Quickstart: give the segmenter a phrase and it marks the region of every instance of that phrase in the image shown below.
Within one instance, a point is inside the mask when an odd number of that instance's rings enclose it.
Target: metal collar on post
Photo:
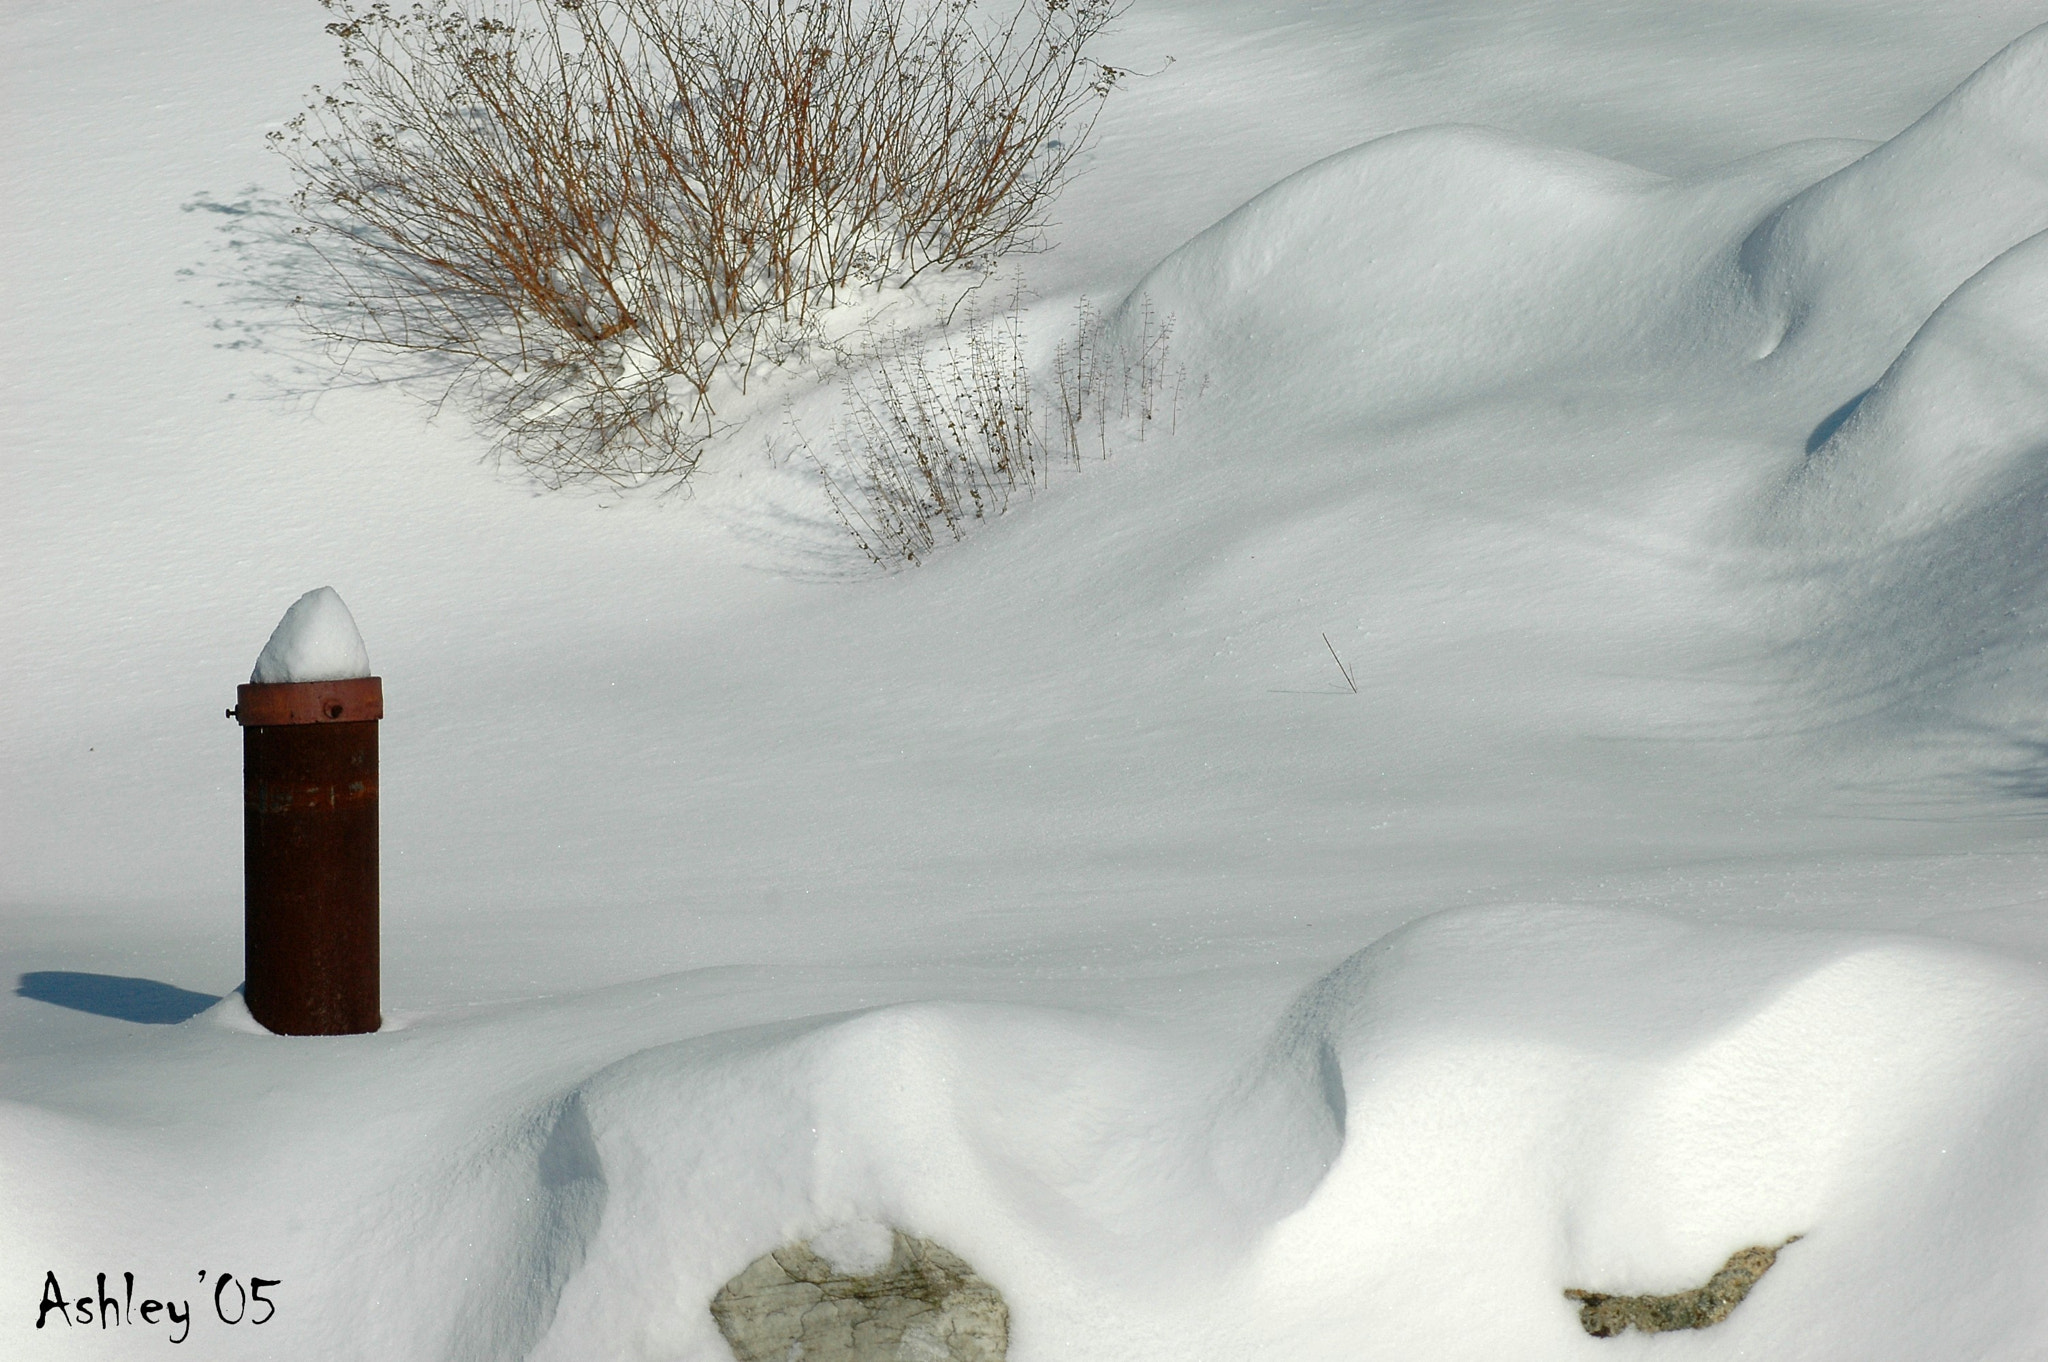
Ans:
[[[237,706],[225,712],[245,727],[295,724],[376,721],[384,716],[381,678],[373,677],[297,683],[247,684],[238,687]]]
[[[244,752],[245,1000],[251,1015],[271,1032],[289,1035],[345,1035],[376,1031],[381,1025],[378,815],[378,722],[384,715],[380,677],[345,680],[242,685],[230,715],[242,725]]]

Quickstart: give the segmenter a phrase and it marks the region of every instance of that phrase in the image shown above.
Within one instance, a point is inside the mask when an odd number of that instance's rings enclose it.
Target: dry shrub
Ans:
[[[1042,486],[1055,462],[1079,466],[1085,454],[1109,457],[1111,430],[1129,430],[1142,442],[1164,405],[1169,427],[1176,426],[1186,370],[1166,371],[1174,320],[1157,318],[1148,298],[1138,305],[1135,334],[1118,338],[1084,298],[1077,307],[1074,333],[1056,346],[1048,375],[1036,379],[1027,363],[1021,315],[1016,306],[990,321],[973,314],[933,344],[896,332],[874,347],[871,366],[849,385],[845,418],[832,431],[840,475],[813,453],[835,516],[875,564],[918,563],[942,542],[962,539],[969,523],[1003,514],[1015,494]]]
[[[325,0],[349,75],[339,91],[321,92],[276,140],[299,177],[298,208],[347,305],[308,308],[309,321],[349,357],[362,345],[447,364],[503,427],[507,449],[550,481],[686,476],[728,390],[742,390],[758,365],[799,356],[818,337],[821,317],[849,290],[905,282],[928,270],[983,269],[1007,252],[1032,246],[1119,72],[1085,58],[1084,47],[1114,17],[1116,0],[1021,0],[994,11],[968,0],[430,0],[408,8]]]
[[[1111,424],[1136,419],[1136,440],[1143,443],[1163,397],[1169,400],[1169,434],[1175,429],[1187,376],[1185,367],[1175,368],[1170,388],[1165,374],[1175,318],[1159,319],[1148,295],[1139,299],[1133,319],[1135,335],[1114,333],[1084,295],[1077,304],[1073,337],[1057,345],[1052,362],[1052,387],[1057,409],[1057,449],[1078,467],[1086,451],[1107,459]]]

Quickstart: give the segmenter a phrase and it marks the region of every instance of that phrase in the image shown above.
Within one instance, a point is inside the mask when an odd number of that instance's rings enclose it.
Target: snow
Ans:
[[[304,594],[289,607],[263,647],[251,676],[251,684],[297,683],[360,678],[371,675],[367,650],[351,613],[332,587],[321,587]]]
[[[893,1234],[888,1226],[874,1221],[854,1220],[825,1228],[810,1235],[809,1241],[814,1251],[837,1272],[849,1275],[869,1275],[887,1265],[893,1245]]]
[[[2025,491],[2032,478],[2030,455],[2048,444],[2048,402],[2041,397],[2048,380],[2048,237],[2037,233],[2007,250],[1944,299],[1875,384],[1856,397],[1852,411],[1820,442],[1796,486],[1796,498],[1817,534],[1832,530],[1848,540],[1884,542],[1917,533],[1936,532],[1965,514]]]
[[[743,1265],[750,1245],[851,1209],[979,1239],[978,1264],[1025,1301],[1030,1347],[1046,1356],[1200,1356],[1352,1357],[1365,1339],[1383,1356],[1597,1355],[1558,1308],[1556,1281],[1675,1291],[1703,1282],[1736,1245],[1808,1236],[1761,1299],[1779,1302],[1731,1320],[1722,1348],[1812,1352],[1831,1301],[1858,1300],[1857,1320],[1828,1319],[1839,1355],[1973,1356],[2048,1326],[2034,1283],[2048,1263],[2048,1170],[2040,1166],[2048,1004],[2031,972],[1966,948],[1923,941],[1688,927],[1639,914],[1554,908],[1451,913],[1422,920],[1353,957],[1295,1001],[1270,1039],[1234,1071],[1041,1013],[970,1006],[898,1008],[787,1035],[645,1052],[578,1088],[608,1206],[569,1280],[543,1358],[595,1337],[647,1356],[717,1354],[697,1299]],[[1927,1300],[2003,1300],[1998,1321],[1928,1317]],[[731,1206],[736,1223],[701,1225],[705,1205]],[[691,1119],[692,1105],[715,1095],[722,1120]],[[761,1130],[778,1132],[770,1161],[752,1145]]]
[[[1897,137],[1791,200],[1744,245],[1743,264],[1771,317],[1769,353],[1785,348],[1837,351],[1837,361],[1862,365],[1891,357],[1940,301],[2005,249],[2035,232],[2048,217],[2048,112],[2038,96],[2048,81],[2048,30],[2038,29],[2016,40]]]
[[[2039,4],[1139,3],[1110,55],[1139,71],[1061,207],[1056,250],[1024,262],[1033,345],[1049,352],[1084,294],[1134,333],[1148,298],[1200,398],[910,571],[872,573],[783,439],[785,418],[820,449],[838,398],[791,375],[706,457],[687,495],[534,492],[458,416],[388,385],[324,385],[304,367],[290,318],[237,281],[293,269],[262,134],[335,71],[317,21],[243,0],[157,11],[96,1],[8,14],[5,402],[12,488],[0,553],[11,676],[0,710],[0,1287],[13,1293],[0,1356],[160,1354],[163,1326],[32,1325],[47,1272],[73,1296],[101,1272],[191,1306],[202,1356],[723,1358],[708,1299],[755,1256],[801,1234],[851,1265],[896,1225],[958,1251],[1009,1300],[1015,1358],[2036,1357],[2048,1341],[2048,927],[2039,800],[2048,787],[2048,543],[2042,543],[2048,14]],[[218,716],[282,590],[329,579],[371,612],[397,704],[381,724],[385,1029],[349,1039],[271,1037],[240,1006],[239,744]],[[1724,1325],[1658,1340],[1587,1338],[1563,1293],[1696,1287],[1735,1249],[1800,1237]],[[212,1297],[221,1273],[280,1280],[268,1324],[223,1324]],[[213,1005],[158,1025],[165,996]]]

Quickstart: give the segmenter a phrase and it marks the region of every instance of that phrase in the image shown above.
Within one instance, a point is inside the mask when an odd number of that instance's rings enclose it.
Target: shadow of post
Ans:
[[[20,975],[15,993],[19,996],[82,1012],[142,1024],[173,1024],[182,1022],[212,1006],[221,999],[150,979],[67,971],[34,971]]]

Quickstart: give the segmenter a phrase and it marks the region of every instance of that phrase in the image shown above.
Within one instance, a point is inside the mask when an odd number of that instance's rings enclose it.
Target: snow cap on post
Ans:
[[[366,647],[351,613],[333,588],[324,586],[302,595],[285,613],[262,650],[251,676],[251,684],[282,684],[367,678],[371,674]]]

